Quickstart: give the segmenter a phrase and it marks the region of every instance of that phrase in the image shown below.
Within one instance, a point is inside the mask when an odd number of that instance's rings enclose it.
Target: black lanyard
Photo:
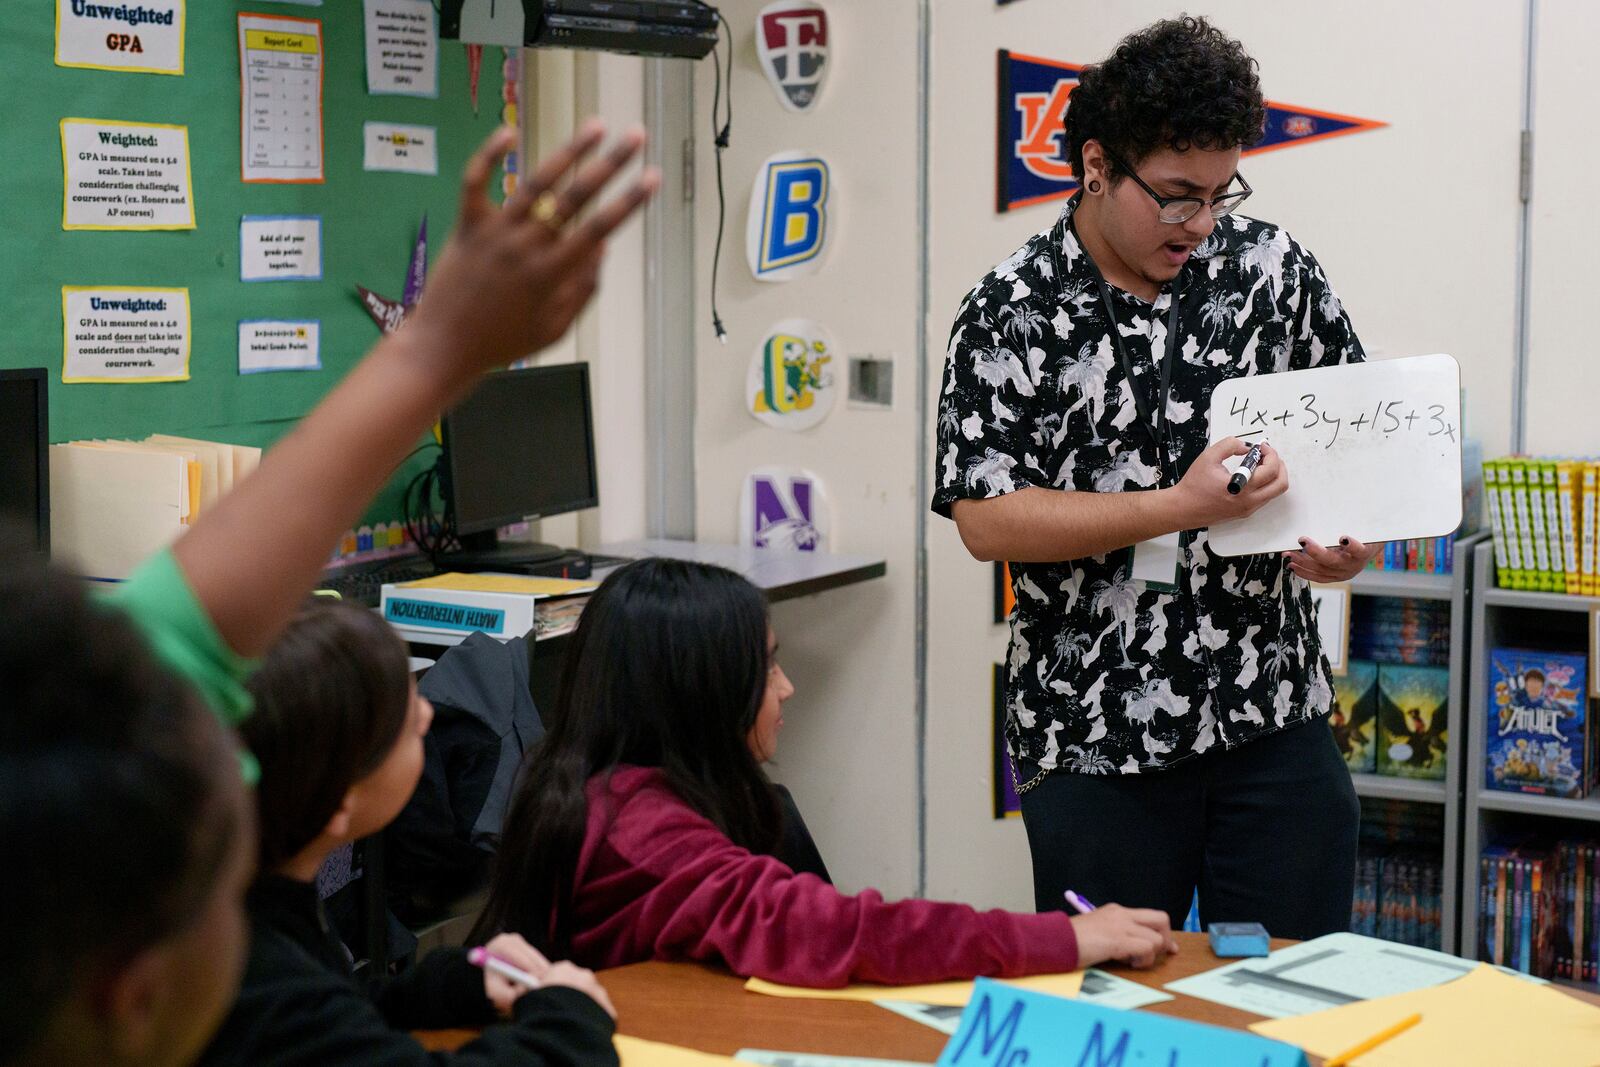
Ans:
[[[1154,442],[1160,465],[1158,484],[1164,483],[1170,471],[1176,481],[1176,471],[1172,470],[1167,443],[1167,409],[1172,373],[1177,351],[1177,331],[1182,292],[1182,273],[1174,280],[1168,313],[1165,352],[1159,367],[1158,409],[1152,415],[1135,375],[1132,361],[1118,325],[1111,290],[1089,253],[1084,249],[1085,259],[1095,280],[1108,321],[1111,338],[1129,385],[1129,390],[1142,423]]]

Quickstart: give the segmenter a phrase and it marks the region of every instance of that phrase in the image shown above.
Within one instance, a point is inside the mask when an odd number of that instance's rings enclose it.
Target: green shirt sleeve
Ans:
[[[124,613],[146,637],[160,662],[191,684],[225,723],[235,726],[249,715],[252,701],[244,683],[256,664],[229,649],[193,592],[170,550],[163,550],[139,566],[131,577],[107,595],[106,601]]]

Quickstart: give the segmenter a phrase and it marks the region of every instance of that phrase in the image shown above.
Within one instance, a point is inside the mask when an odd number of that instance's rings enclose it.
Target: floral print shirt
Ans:
[[[1010,565],[1015,596],[1006,673],[1007,746],[1023,791],[1052,771],[1098,774],[1135,773],[1163,768],[1214,749],[1226,749],[1328,713],[1332,697],[1329,666],[1320,646],[1308,585],[1274,555],[1222,558],[1210,551],[1205,530],[1187,532],[1176,593],[1133,581],[1131,548],[1083,559]],[[1112,287],[1116,323],[1135,373],[1131,383],[1118,357],[1092,266],[1070,223],[1075,197],[1051,229],[1034,237],[980,281],[962,302],[952,330],[938,405],[933,510],[947,516],[956,500],[993,498],[1028,487],[1099,493],[1150,490],[1162,485],[1160,456],[1131,396],[1135,387],[1155,411],[1173,284],[1165,285],[1153,304]],[[1232,214],[1192,253],[1180,276],[1179,335],[1166,410],[1173,484],[1207,445],[1209,398],[1216,385],[1230,378],[1360,361],[1364,354],[1340,303],[1314,257],[1276,226]]]

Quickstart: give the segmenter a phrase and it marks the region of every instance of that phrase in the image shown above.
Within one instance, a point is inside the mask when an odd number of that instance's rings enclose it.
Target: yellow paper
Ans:
[[[542,597],[562,596],[591,592],[599,587],[595,582],[564,579],[486,574],[464,574],[451,572],[403,584],[405,588],[440,589],[465,592],[506,593]]]
[[[703,1052],[678,1046],[617,1034],[613,1040],[622,1067],[723,1067],[736,1063],[732,1058]]]
[[[837,989],[818,989],[781,985],[752,977],[746,982],[745,990],[765,995],[785,998],[874,1001],[886,999],[953,1007],[964,1007],[970,999],[974,986],[973,981],[956,981],[918,985],[894,986],[860,984]],[[1034,992],[1069,998],[1076,997],[1083,983],[1083,971],[1004,980],[1003,984]]]
[[[1357,1067],[1404,1067],[1536,1064],[1540,1067],[1593,1067],[1600,1062],[1600,1009],[1554,989],[1514,978],[1484,964],[1456,981],[1413,992],[1372,999],[1298,1017],[1254,1023],[1249,1029],[1264,1036],[1288,1042],[1323,1057],[1335,1056],[1415,1013],[1422,1015],[1422,1022],[1351,1062]]]

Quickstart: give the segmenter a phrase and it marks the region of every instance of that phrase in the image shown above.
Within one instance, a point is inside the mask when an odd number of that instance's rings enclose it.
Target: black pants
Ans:
[[[1324,718],[1246,744],[1235,750],[1201,755],[1168,770],[1130,775],[1049,774],[1020,797],[1032,856],[1036,903],[1040,911],[1063,909],[1063,891],[1071,888],[1090,900],[1166,910],[1176,930],[1186,917],[1198,887],[1201,922],[1253,921],[1262,923],[1273,936],[1303,939],[1349,929],[1360,809],[1350,777]]]

